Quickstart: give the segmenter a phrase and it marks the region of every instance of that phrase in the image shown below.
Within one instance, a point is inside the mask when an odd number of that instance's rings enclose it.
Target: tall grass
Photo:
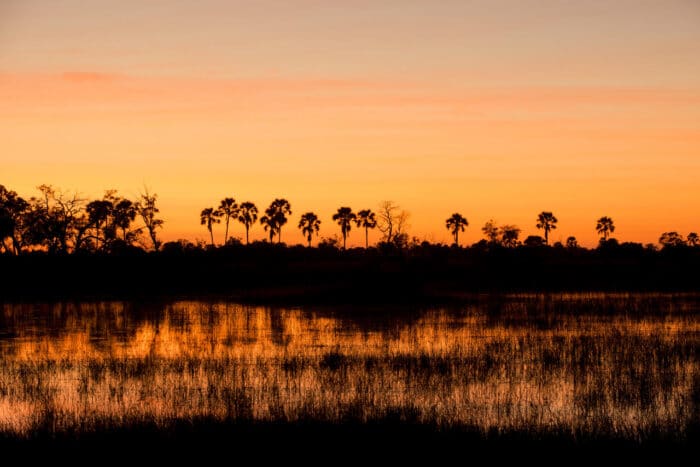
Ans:
[[[462,308],[414,310],[407,314],[378,310],[287,309],[243,306],[229,303],[185,302],[150,306],[119,302],[40,305],[3,305],[0,313],[0,430],[6,437],[29,438],[39,433],[79,435],[97,430],[149,425],[165,429],[177,423],[203,419],[224,423],[273,422],[372,423],[393,422],[431,426],[438,430],[467,429],[489,435],[519,431],[533,437],[557,432],[573,438],[598,438],[640,441],[661,438],[682,440],[698,422],[700,383],[698,359],[700,301],[694,296],[608,295],[520,296],[478,299]]]

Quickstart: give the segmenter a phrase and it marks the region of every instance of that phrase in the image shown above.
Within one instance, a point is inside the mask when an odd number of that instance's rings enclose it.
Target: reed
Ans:
[[[0,346],[0,431],[4,437],[27,439],[38,434],[84,436],[98,431],[150,426],[166,432],[180,424],[207,420],[209,424],[282,423],[360,424],[391,424],[424,426],[437,431],[465,431],[489,438],[518,432],[532,439],[554,436],[582,439],[626,440],[637,443],[661,439],[684,441],[698,425],[700,376],[698,349],[700,339],[699,302],[695,296],[607,295],[525,295],[477,299],[463,307],[412,310],[409,319],[379,310],[288,309],[244,306],[225,302],[183,302],[155,305],[116,302],[1,305]]]

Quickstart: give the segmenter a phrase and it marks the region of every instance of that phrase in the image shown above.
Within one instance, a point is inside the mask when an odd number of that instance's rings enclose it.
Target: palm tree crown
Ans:
[[[349,207],[340,207],[337,211],[333,216],[332,219],[338,223],[341,228],[341,232],[343,236],[343,249],[347,248],[346,247],[346,238],[351,229],[351,223],[356,220],[357,215],[351,211],[353,210]]]
[[[254,203],[247,201],[240,204],[238,211],[238,221],[245,225],[246,233],[246,244],[249,244],[249,232],[250,226],[254,224],[257,220],[258,209]]]
[[[607,216],[603,216],[597,220],[596,226],[596,230],[598,234],[602,235],[604,241],[608,240],[609,235],[615,231],[615,227],[612,218]]]
[[[365,228],[366,240],[366,248],[368,248],[368,229],[374,229],[377,225],[376,214],[369,209],[361,210],[357,213],[355,221],[357,228]]]
[[[266,210],[264,216],[259,220],[266,230],[269,230],[270,234],[270,242],[272,242],[274,235],[278,234],[278,243],[281,243],[281,230],[283,225],[287,223],[287,216],[292,214],[290,203],[285,199],[278,199],[280,198],[274,200]]]
[[[210,207],[205,209],[201,211],[200,216],[201,225],[205,225],[210,234],[212,247],[214,246],[213,229],[213,224],[220,222],[219,216],[220,216],[219,212]]]
[[[234,198],[227,197],[223,199],[220,203],[218,210],[219,215],[224,217],[225,229],[224,244],[226,244],[228,239],[229,225],[231,217],[235,219],[238,212],[238,206]]]
[[[456,246],[459,246],[459,242],[458,237],[460,231],[464,232],[467,225],[468,227],[468,223],[467,219],[458,213],[454,213],[451,217],[446,220],[446,227],[451,233],[454,237]]]
[[[298,226],[306,237],[310,248],[312,237],[314,233],[318,234],[320,227],[321,222],[317,215],[312,212],[307,212],[302,215],[299,222]]]
[[[538,215],[536,227],[539,229],[545,230],[544,231],[545,244],[548,244],[548,235],[550,231],[556,229],[556,224],[558,220],[553,214],[552,212],[547,212],[543,211]]]

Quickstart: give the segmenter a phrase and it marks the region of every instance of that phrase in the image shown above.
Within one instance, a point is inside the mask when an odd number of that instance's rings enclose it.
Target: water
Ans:
[[[642,440],[652,437],[685,438],[691,426],[697,426],[700,401],[699,345],[700,341],[700,297],[689,295],[575,295],[477,297],[469,304],[450,308],[367,307],[295,308],[252,306],[224,302],[192,301],[152,304],[115,302],[0,305],[0,432],[9,437],[29,437],[36,432],[71,433],[147,424],[166,429],[175,422],[205,419],[212,423],[284,422],[313,421],[332,423],[396,422],[427,425],[439,430],[458,428],[487,433],[527,432]]]

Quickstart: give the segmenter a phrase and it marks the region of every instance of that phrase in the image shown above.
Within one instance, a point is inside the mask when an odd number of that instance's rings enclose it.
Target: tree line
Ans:
[[[129,247],[158,250],[162,243],[157,234],[165,222],[159,216],[156,195],[146,190],[133,200],[120,196],[116,190],[107,190],[101,199],[93,200],[83,199],[75,193],[69,194],[48,185],[38,186],[39,194],[26,200],[13,191],[0,184],[0,251],[17,254],[24,251],[44,250],[50,253],[70,253],[82,251],[107,252]]]
[[[11,254],[40,250],[58,254],[82,252],[113,252],[127,249],[160,250],[163,245],[158,235],[165,222],[160,218],[156,195],[146,189],[133,200],[122,196],[115,190],[107,190],[101,199],[87,200],[75,194],[68,194],[49,185],[38,186],[39,194],[27,200],[0,184],[0,253]],[[221,224],[223,228],[223,246],[241,242],[230,236],[232,223],[238,222],[245,228],[245,243],[250,244],[249,232],[258,222],[267,234],[269,243],[282,243],[282,230],[292,215],[291,203],[283,198],[274,199],[261,215],[255,203],[248,201],[239,203],[232,197],[224,197],[216,208],[209,207],[202,210],[199,217],[200,223],[208,231],[211,249],[216,247],[214,227]],[[389,245],[400,249],[421,243],[407,234],[409,214],[392,201],[383,201],[376,212],[368,208],[356,212],[349,206],[340,206],[330,219],[338,225],[344,250],[353,226],[364,231],[365,248],[369,248],[369,230],[377,229],[382,233],[380,245]],[[506,248],[550,246],[550,233],[557,228],[558,219],[551,211],[542,211],[536,216],[535,225],[542,235],[532,235],[520,241],[521,228],[508,224],[498,225],[491,219],[481,228],[484,238],[473,246],[497,246]],[[297,226],[311,248],[314,236],[318,237],[322,220],[316,213],[310,211],[301,214]],[[700,245],[698,234],[691,231],[685,238],[677,232],[671,231],[660,235],[659,243],[665,248]],[[600,236],[600,245],[610,247],[618,243],[611,235],[616,231],[612,217],[604,216],[596,220],[595,229]],[[459,236],[470,224],[461,213],[453,213],[445,222],[445,227],[453,237],[455,246],[460,247]],[[576,237],[569,236],[565,243],[555,242],[553,247],[579,248]],[[319,246],[340,247],[333,238],[319,241]]]

